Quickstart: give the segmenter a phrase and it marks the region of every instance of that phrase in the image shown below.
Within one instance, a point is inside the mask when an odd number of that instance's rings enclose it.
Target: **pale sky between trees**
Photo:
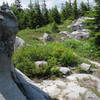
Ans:
[[[55,6],[56,4],[58,7],[58,9],[61,5],[61,4],[66,2],[67,1],[69,0],[46,0],[47,8],[49,9]],[[26,8],[30,1],[31,0],[20,0],[22,4],[23,8]],[[0,0],[0,5],[1,5],[3,1],[4,3],[4,1],[9,3],[10,4],[14,2],[16,0]],[[79,4],[81,2],[83,2],[81,1],[87,2],[87,0],[77,0]],[[93,5],[94,4],[94,0],[90,0],[90,4]],[[39,0],[40,4],[43,0]],[[33,3],[35,0],[32,0]],[[74,0],[71,1],[73,2]]]

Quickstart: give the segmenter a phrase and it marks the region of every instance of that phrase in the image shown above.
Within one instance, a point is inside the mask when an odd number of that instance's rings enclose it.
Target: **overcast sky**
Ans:
[[[46,0],[47,7],[50,9],[51,8],[55,6],[56,5],[59,7],[62,3],[66,3],[64,2],[68,0]],[[23,7],[26,8],[30,1],[30,0],[20,0]],[[14,2],[16,0],[0,0],[0,5],[1,5],[3,1],[8,2],[10,4]],[[82,1],[87,2],[87,0],[78,0],[78,4],[79,3]],[[91,6],[94,2],[93,1],[95,0],[90,0],[90,2]],[[44,0],[39,0],[41,2]],[[36,0],[32,0],[34,2]],[[73,1],[75,0],[71,0]]]

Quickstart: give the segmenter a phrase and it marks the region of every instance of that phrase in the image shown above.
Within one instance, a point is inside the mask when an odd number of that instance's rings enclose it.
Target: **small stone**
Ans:
[[[54,40],[53,37],[51,37],[48,33],[44,33],[43,38],[44,41],[53,41]]]
[[[56,97],[57,96],[58,97],[61,91],[59,88],[58,89],[56,85],[51,85],[53,86],[50,86],[44,89],[44,91],[48,93],[51,97]]]
[[[60,72],[62,72],[63,74],[67,74],[72,71],[68,68],[66,67],[60,67]]]
[[[45,61],[36,61],[35,63],[36,67],[40,67],[47,66],[49,64]]]
[[[68,82],[67,87],[62,91],[62,95],[68,95],[66,96],[70,99],[67,100],[78,100],[80,92],[82,94],[84,94],[87,90],[87,89],[83,87],[81,87],[77,84],[73,82]]]
[[[57,34],[63,34],[68,35],[70,33],[66,31],[62,31]]]
[[[25,41],[19,37],[16,36],[15,42],[14,46],[15,50],[20,48],[25,45]]]
[[[82,63],[80,66],[82,70],[87,71],[90,69],[91,65],[90,64]]]
[[[63,41],[61,42],[65,41],[65,37],[61,37],[60,41]]]

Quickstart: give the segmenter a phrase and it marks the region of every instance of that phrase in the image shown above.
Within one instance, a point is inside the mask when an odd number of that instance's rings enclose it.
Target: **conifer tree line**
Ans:
[[[42,4],[40,6],[39,0],[35,0],[35,3],[32,3],[32,0],[30,0],[30,4],[29,4],[27,9],[23,9],[22,6],[21,1],[19,0],[15,0],[15,3],[11,5],[11,8],[17,17],[18,18],[19,26],[20,29],[24,29],[28,27],[28,28],[32,28],[32,29],[36,28],[41,27],[50,23],[54,23],[59,24],[63,22],[64,20],[69,19],[74,19],[72,20],[79,18],[80,16],[84,16],[86,12],[90,11],[91,9],[89,2],[89,0],[86,1],[88,1],[87,3],[81,2],[80,7],[78,4],[77,0],[73,0],[75,1],[73,3],[72,0],[67,1],[65,2],[67,3],[63,4],[62,5],[60,12],[57,7],[58,6],[53,7],[53,8],[48,10],[46,4],[46,0],[43,0]]]

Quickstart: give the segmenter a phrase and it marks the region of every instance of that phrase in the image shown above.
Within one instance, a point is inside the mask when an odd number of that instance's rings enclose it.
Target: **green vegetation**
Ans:
[[[49,77],[53,75],[58,76],[59,76],[60,72],[59,71],[59,66],[73,66],[71,67],[76,66],[80,63],[80,61],[76,55],[74,54],[72,50],[66,47],[61,43],[50,43],[47,45],[32,45],[32,48],[31,46],[27,47],[25,47],[17,51],[14,56],[14,62],[17,68],[19,69],[28,76],[31,77],[35,76],[38,77],[42,77],[44,76]],[[36,61],[46,61],[48,62],[48,66],[45,66],[41,68],[37,68],[34,62]]]
[[[53,8],[49,10],[46,8],[46,4],[44,0],[43,5],[41,10],[39,3],[40,2],[35,2],[34,7],[32,3],[29,5],[29,9],[22,9],[19,5],[19,9],[17,9],[15,5],[11,7],[18,19],[19,24],[19,28],[25,30],[20,30],[17,35],[23,39],[24,39],[26,43],[26,47],[21,48],[21,49],[16,51],[13,58],[16,66],[19,69],[28,76],[32,78],[35,77],[43,78],[48,78],[57,76],[61,76],[62,74],[59,70],[59,66],[63,66],[68,67],[68,66],[73,67],[80,72],[84,72],[79,68],[79,64],[84,61],[85,63],[84,58],[100,61],[100,33],[99,29],[100,29],[99,25],[100,13],[98,13],[100,7],[99,6],[100,1],[96,0],[97,5],[96,5],[95,9],[89,6],[89,4],[87,3],[82,2],[78,8],[77,0],[75,0],[73,4],[70,0],[70,2],[66,2],[66,4],[62,6],[62,8],[60,12],[58,10],[56,6]],[[72,30],[68,29],[67,26],[71,24],[72,24],[73,20],[78,18],[82,16],[96,17],[92,20],[87,20],[84,22],[85,26],[84,29],[89,29],[90,31],[90,38],[86,40],[82,40],[82,41],[70,39],[64,34],[57,34],[58,32],[63,31],[72,32]],[[54,41],[47,41],[45,45],[44,41],[40,38],[43,37],[43,33],[48,33],[50,36],[54,38]],[[35,64],[36,61],[47,61],[48,65],[38,68]],[[61,42],[61,37],[65,37],[65,41]]]
[[[18,0],[14,0],[18,2],[16,5],[16,3],[11,5],[11,9],[12,9],[14,13],[17,17],[19,25],[19,29],[24,29],[28,28],[35,29],[41,27],[42,27],[51,23],[56,22],[54,23],[59,24],[64,23],[62,22],[68,19],[75,19],[79,18],[79,17],[84,15],[89,12],[90,12],[91,9],[90,8],[89,4],[85,3],[82,2],[80,6],[79,8],[78,5],[77,0],[74,0],[74,3],[72,3],[71,0],[69,0],[70,2],[66,1],[66,3],[62,5],[61,11],[59,12],[58,8],[56,7],[58,6],[56,6],[49,10],[47,9],[45,0],[42,3],[42,8],[38,0],[36,1],[35,1],[34,5],[31,1],[28,8],[24,9],[22,9],[21,4],[22,3]]]

